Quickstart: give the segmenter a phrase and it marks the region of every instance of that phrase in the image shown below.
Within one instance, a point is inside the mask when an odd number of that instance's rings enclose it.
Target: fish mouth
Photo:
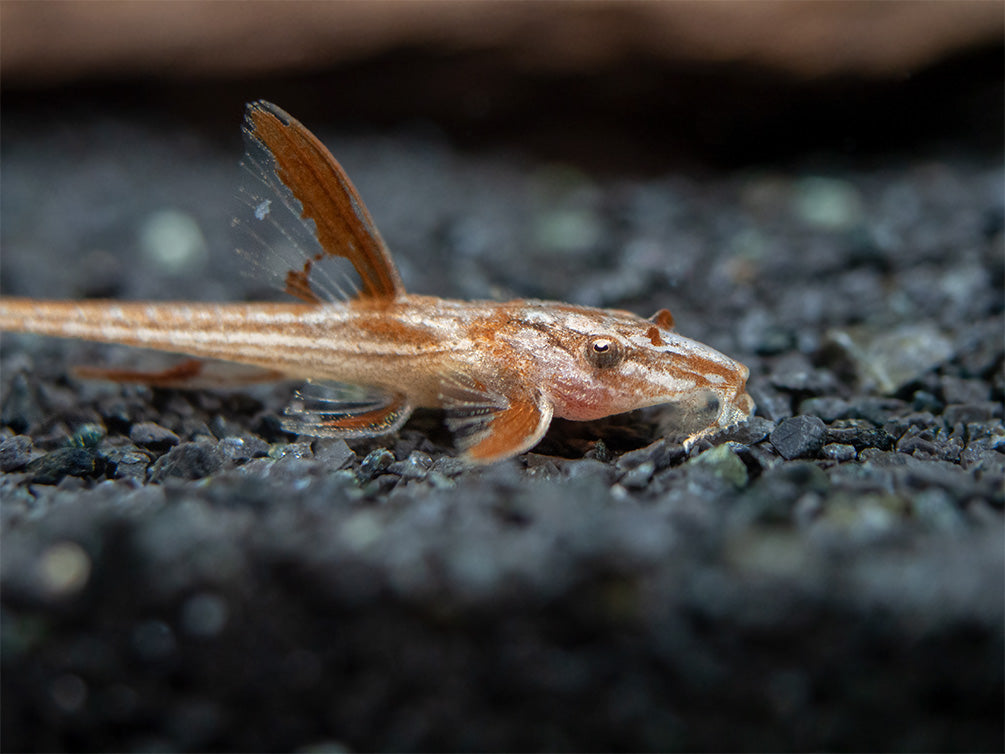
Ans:
[[[749,418],[755,407],[754,402],[742,385],[728,390],[697,389],[683,396],[679,394],[650,405],[660,405],[661,426],[667,434],[687,435],[693,438],[702,436],[740,424]]]
[[[739,376],[731,396],[721,408],[717,423],[722,427],[727,427],[744,421],[752,415],[755,408],[755,402],[747,391],[747,380],[749,376],[749,369],[745,364],[733,361],[734,365]]]
[[[745,389],[741,388],[721,407],[717,421],[718,427],[723,428],[742,422],[751,416],[755,407],[755,403]]]

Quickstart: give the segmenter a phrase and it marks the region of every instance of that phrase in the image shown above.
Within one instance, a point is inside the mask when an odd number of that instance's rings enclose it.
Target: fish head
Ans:
[[[675,404],[690,421],[703,421],[703,431],[729,426],[748,418],[755,405],[745,389],[749,368],[709,346],[674,332],[672,317],[663,309],[648,320],[626,311],[567,306],[555,311],[541,313],[537,324],[533,324],[532,354],[538,369],[535,378],[554,405],[554,416],[576,420],[590,420],[654,405]]]

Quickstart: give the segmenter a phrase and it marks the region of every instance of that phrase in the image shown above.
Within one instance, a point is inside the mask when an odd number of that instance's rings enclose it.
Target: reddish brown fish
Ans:
[[[678,335],[666,309],[647,319],[625,312],[534,300],[466,302],[407,294],[388,251],[355,188],[327,149],[298,121],[276,106],[261,100],[248,106],[245,135],[268,155],[267,169],[290,191],[304,220],[312,220],[321,250],[285,275],[285,289],[304,303],[209,304],[176,302],[50,301],[0,297],[0,329],[131,345],[248,365],[261,370],[240,375],[244,380],[286,377],[332,381],[361,388],[316,397],[307,392],[285,416],[288,430],[317,436],[360,437],[398,430],[415,407],[444,407],[468,459],[485,464],[518,454],[538,444],[554,416],[576,420],[589,420],[666,402],[703,402],[711,395],[718,406],[710,423],[689,435],[687,442],[748,417],[754,405],[745,388],[748,368],[705,345]],[[359,291],[345,300],[328,301],[314,278],[315,265],[327,255],[348,258],[362,281]],[[89,369],[90,375],[176,386],[194,386],[211,368],[191,361],[161,373]],[[269,213],[268,201],[254,211],[260,221]]]

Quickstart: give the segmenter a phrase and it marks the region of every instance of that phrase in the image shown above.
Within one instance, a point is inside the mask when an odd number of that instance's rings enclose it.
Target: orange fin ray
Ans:
[[[673,330],[675,324],[673,314],[668,310],[664,308],[659,310],[650,317],[649,321],[654,323],[658,328],[665,330]]]
[[[285,412],[281,424],[286,431],[318,437],[334,437],[348,439],[368,437],[395,432],[406,422],[413,409],[402,394],[333,383],[310,383],[297,392],[294,400]]]
[[[549,427],[553,414],[553,407],[538,390],[525,390],[505,396],[486,389],[467,375],[453,375],[441,386],[441,400],[447,412],[447,426],[454,432],[465,459],[475,463],[486,464],[524,452],[538,443]]]
[[[284,281],[286,292],[309,303],[320,303],[321,299],[315,291],[310,279],[315,265],[326,255],[348,259],[360,277],[362,286],[357,294],[359,298],[390,299],[404,294],[404,287],[389,252],[360,196],[337,161],[318,139],[297,120],[280,108],[263,100],[249,104],[246,115],[245,134],[251,143],[263,147],[268,153],[276,176],[301,205],[301,219],[314,221],[316,238],[324,252],[304,259],[303,267],[289,270]],[[259,216],[267,213],[267,203],[263,203]],[[266,166],[256,165],[258,169],[265,170]]]
[[[258,367],[231,362],[207,361],[196,359],[188,359],[161,370],[139,370],[111,367],[78,366],[73,369],[74,375],[79,378],[106,380],[117,382],[143,384],[153,387],[196,390],[209,388],[234,387],[262,382],[284,379],[284,373]]]

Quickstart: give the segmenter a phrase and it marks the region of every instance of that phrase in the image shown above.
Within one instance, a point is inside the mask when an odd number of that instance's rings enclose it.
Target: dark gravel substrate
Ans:
[[[285,436],[276,422],[291,387],[188,394],[75,380],[70,365],[132,363],[127,349],[4,335],[2,360],[2,728],[4,750],[923,750],[1003,750],[1003,189],[1002,156],[935,147],[911,157],[698,175],[668,169],[653,178],[593,178],[570,167],[499,154],[470,155],[429,130],[366,138],[318,128],[366,197],[412,291],[464,298],[523,295],[650,312],[670,307],[681,331],[749,364],[757,417],[687,452],[666,432],[673,415],[659,409],[589,424],[557,423],[540,447],[514,461],[476,470],[458,465],[436,412],[421,413],[397,436],[349,444]],[[228,232],[238,146],[211,144],[187,132],[92,117],[65,128],[9,118],[3,123],[3,292],[54,297],[257,299],[267,288],[239,275]]]

